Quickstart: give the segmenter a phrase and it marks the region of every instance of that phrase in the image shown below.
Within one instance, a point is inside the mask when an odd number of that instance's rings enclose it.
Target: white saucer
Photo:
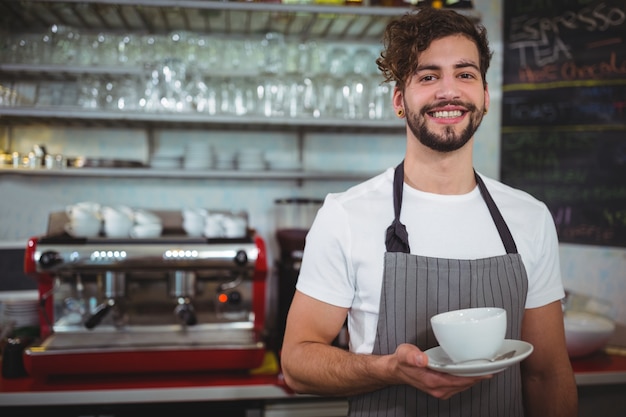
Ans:
[[[429,358],[428,368],[438,371],[459,376],[477,376],[493,374],[503,371],[508,367],[523,360],[531,354],[533,350],[533,346],[529,343],[523,341],[506,339],[501,347],[498,351],[495,356],[503,354],[515,349],[515,354],[512,358],[496,361],[498,362],[476,361],[460,364],[454,364],[447,354],[443,350],[440,346],[435,347],[430,349],[425,352]]]

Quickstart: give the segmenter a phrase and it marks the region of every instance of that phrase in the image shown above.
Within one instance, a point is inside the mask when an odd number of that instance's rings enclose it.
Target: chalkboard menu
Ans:
[[[546,203],[552,212],[561,242],[626,247],[626,2],[622,0],[595,1],[591,0],[506,0],[504,4],[504,40],[501,157],[501,180],[505,183],[525,190]]]

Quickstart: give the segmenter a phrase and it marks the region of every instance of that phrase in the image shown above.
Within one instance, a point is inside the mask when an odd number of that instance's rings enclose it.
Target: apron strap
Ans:
[[[500,212],[487,189],[481,177],[474,171],[476,181],[479,187],[479,189],[486,203],[501,238],[507,254],[518,254],[516,245],[509,229]]]
[[[403,193],[404,177],[403,160],[395,169],[393,191],[394,213],[394,219],[392,223],[386,230],[386,252],[397,252],[410,253],[410,250],[407,231],[405,225],[400,222],[400,214],[402,203]]]

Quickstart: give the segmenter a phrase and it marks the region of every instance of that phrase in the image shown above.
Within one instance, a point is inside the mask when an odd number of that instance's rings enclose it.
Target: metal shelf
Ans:
[[[165,32],[180,30],[211,34],[248,36],[270,32],[278,32],[303,39],[330,40],[347,40],[351,42],[380,42],[383,30],[390,20],[410,10],[410,8],[384,7],[354,7],[244,2],[184,0],[7,0],[0,3],[0,33],[42,32],[54,25],[63,25],[91,32]],[[400,132],[404,125],[396,120],[360,120],[250,117],[224,116],[219,117],[197,113],[100,112],[67,107],[47,108],[19,106],[15,107],[0,107],[0,122],[6,125],[43,124],[62,124],[68,126],[163,128],[259,129],[264,130],[274,129],[328,131]],[[142,68],[102,66],[86,67],[55,65],[29,65],[0,63],[0,75],[10,80],[36,80],[75,81],[84,75],[122,76],[142,73]],[[479,16],[472,10],[457,10],[479,21]]]
[[[355,132],[396,132],[400,133],[404,131],[404,123],[400,120],[372,120],[272,117],[252,116],[216,116],[200,113],[170,113],[124,112],[87,111],[82,109],[68,108],[0,107],[0,123],[7,125],[42,124],[55,125],[93,127],[119,127],[142,128],[146,126],[164,128],[206,128],[214,130],[274,130],[278,129],[293,131],[305,130],[310,131],[331,131],[336,132],[348,131]]]
[[[125,76],[132,75],[140,76],[145,73],[144,68],[137,66],[133,67],[123,66],[70,66],[51,64],[16,64],[0,63],[0,73],[5,77],[12,79],[39,79],[62,80],[74,80],[79,77],[85,75]]]
[[[226,35],[248,35],[260,33],[275,32],[304,39],[313,38],[319,39],[379,41],[383,30],[389,20],[411,9],[392,7],[350,7],[319,5],[297,5],[270,3],[185,0],[67,0],[63,1],[49,0],[35,0],[31,1],[9,0],[0,2],[0,24],[10,32],[31,29],[45,29],[54,24],[74,27],[92,31],[137,31],[157,33],[179,30]],[[459,10],[459,12],[479,20],[474,10]]]
[[[361,181],[372,177],[379,173],[369,172],[307,171],[289,171],[271,170],[255,171],[233,170],[196,170],[174,169],[130,168],[78,168],[56,169],[0,168],[0,176],[14,176],[44,177],[49,178],[53,177],[98,178],[139,178],[146,179],[150,178],[163,179],[249,180],[276,180],[285,181],[318,180],[324,181],[335,180]]]
[[[61,25],[75,28],[86,33],[168,33],[174,31],[186,31],[209,35],[250,37],[273,32],[280,33],[292,39],[333,41],[371,44],[380,42],[384,29],[389,21],[407,12],[411,8],[377,7],[347,7],[337,6],[191,0],[6,0],[0,2],[0,35],[20,33],[44,33],[53,25]],[[382,120],[330,119],[249,116],[217,116],[200,113],[164,113],[93,111],[71,107],[6,107],[0,107],[0,124],[5,126],[36,125],[40,124],[85,127],[116,127],[157,129],[199,129],[253,131],[286,131],[297,132],[300,140],[305,132],[402,133],[405,128],[403,121],[395,119]],[[364,180],[376,174],[361,172],[279,171],[226,171],[216,170],[202,171],[131,168],[16,169],[2,167],[0,176],[35,176],[75,178],[138,178],[228,180],[276,180],[280,181],[327,180]],[[69,80],[76,81],[83,75],[123,75],[142,72],[142,68],[114,67],[82,67],[54,65],[25,65],[0,63],[0,75],[16,80],[33,79]],[[478,22],[480,17],[474,10],[457,10]]]

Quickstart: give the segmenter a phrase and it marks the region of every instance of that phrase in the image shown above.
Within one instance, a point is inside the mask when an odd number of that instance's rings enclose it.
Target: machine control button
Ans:
[[[63,258],[60,253],[53,251],[48,251],[42,253],[39,259],[39,264],[44,267],[51,267],[63,263]]]
[[[239,304],[242,300],[242,296],[240,292],[236,291],[233,291],[229,294],[228,301],[231,304]]]
[[[242,266],[246,264],[248,260],[248,258],[247,253],[243,250],[238,250],[235,256],[235,258],[234,260],[237,265]]]
[[[91,261],[100,262],[105,262],[118,261],[125,260],[128,255],[126,251],[122,250],[96,250],[91,253],[90,257]],[[78,259],[78,257],[75,258]]]
[[[186,259],[190,260],[197,259],[200,255],[197,250],[173,249],[172,250],[168,250],[164,252],[163,257],[164,260],[175,260]]]
[[[242,294],[238,291],[232,291],[228,292],[220,292],[217,297],[218,302],[221,304],[237,305],[241,303],[243,298]]]

